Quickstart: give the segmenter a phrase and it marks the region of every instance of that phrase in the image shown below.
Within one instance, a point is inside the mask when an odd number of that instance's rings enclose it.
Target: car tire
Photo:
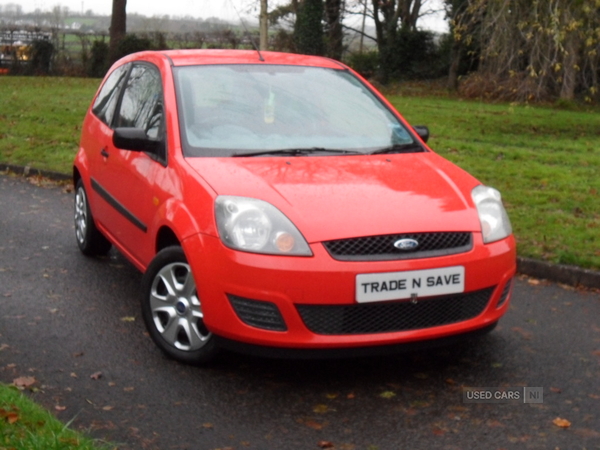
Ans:
[[[111,243],[101,233],[96,227],[92,213],[89,204],[88,198],[81,178],[76,184],[74,204],[74,223],[77,243],[81,252],[87,256],[106,255],[111,247]]]
[[[158,347],[168,356],[183,363],[198,365],[210,361],[218,351],[215,337],[204,325],[204,318],[193,275],[182,248],[178,246],[170,246],[160,251],[151,262],[142,279],[142,315],[149,334]]]

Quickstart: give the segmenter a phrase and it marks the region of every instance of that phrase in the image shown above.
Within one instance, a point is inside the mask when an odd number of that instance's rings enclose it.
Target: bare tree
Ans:
[[[455,39],[464,42],[479,40],[481,48],[479,73],[466,86],[475,92],[484,89],[487,95],[521,101],[558,98],[572,100],[578,93],[589,100],[598,97],[598,81],[600,62],[600,9],[596,0],[469,0],[465,10],[456,17],[453,30]]]
[[[391,56],[394,53],[399,29],[407,31],[416,31],[416,27],[423,2],[422,0],[371,0],[373,18],[375,23],[376,37],[380,58],[380,71],[379,76],[382,82],[386,82],[392,70],[390,66]]]

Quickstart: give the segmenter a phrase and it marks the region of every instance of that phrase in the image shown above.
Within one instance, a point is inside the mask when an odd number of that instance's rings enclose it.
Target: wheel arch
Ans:
[[[163,225],[159,229],[156,235],[155,244],[155,252],[156,254],[166,247],[173,246],[180,246],[181,248],[181,243],[176,234],[169,226]]]
[[[82,176],[79,170],[76,166],[73,166],[73,171],[72,175],[73,185],[75,187],[80,179],[82,178]]]

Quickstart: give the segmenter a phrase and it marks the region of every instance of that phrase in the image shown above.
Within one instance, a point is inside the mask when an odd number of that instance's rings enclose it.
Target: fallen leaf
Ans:
[[[560,393],[563,391],[559,388],[553,387],[550,387],[550,391],[554,393]]]
[[[321,414],[328,413],[326,412],[333,411],[327,405],[323,404],[318,404],[313,408],[313,412]]]
[[[78,378],[77,374],[75,372],[71,372],[70,375],[72,378]]]
[[[553,424],[561,428],[568,428],[571,426],[571,422],[565,419],[563,419],[558,417],[553,420]]]
[[[394,397],[397,395],[392,391],[385,391],[378,395],[382,398],[389,399]]]
[[[334,446],[334,444],[332,442],[328,441],[319,441],[317,445],[321,448],[333,448]]]
[[[109,411],[113,409],[115,407],[111,406],[104,406],[102,409],[105,411]]]
[[[67,408],[65,406],[57,405],[55,406],[55,410],[60,411],[65,411]]]
[[[434,427],[432,431],[433,434],[437,436],[443,436],[446,432],[446,431],[438,427]]]
[[[2,351],[6,349],[7,348],[9,348],[9,345],[5,344],[1,344],[0,347],[0,351]]]
[[[527,280],[530,285],[538,285],[540,284],[540,280],[531,278]]]
[[[346,396],[348,400],[349,399],[353,399],[355,398],[355,394],[354,393],[350,393]]]
[[[305,425],[313,429],[317,430],[321,430],[323,427],[323,425],[322,424],[312,420],[308,420],[304,422]]]
[[[418,400],[411,402],[409,406],[412,408],[423,408],[427,407],[431,405],[431,402],[430,402],[423,400]]]
[[[134,391],[135,388],[133,387],[125,387],[123,390],[126,392],[130,392]]]
[[[121,318],[121,321],[126,322],[133,322],[135,321],[135,317],[131,316],[126,316]]]
[[[91,379],[97,380],[101,378],[102,376],[102,372],[98,371],[99,372],[96,372],[91,375],[90,376]]]
[[[500,421],[493,419],[486,421],[487,426],[488,426],[492,428],[504,427],[504,426]]]
[[[329,399],[333,399],[337,398],[339,394],[335,393],[333,394],[326,394],[326,397]]]
[[[532,337],[532,333],[527,331],[522,328],[518,327],[512,327],[512,331],[514,331],[518,333],[525,339],[530,340]]]
[[[343,443],[338,445],[339,450],[354,450],[356,449],[356,445],[349,443]]]
[[[211,423],[204,423],[203,422],[202,427],[207,429],[211,429],[215,426]]]
[[[36,379],[33,377],[24,376],[26,377],[19,377],[13,380],[13,385],[20,389],[24,389],[29,387],[36,383]]]
[[[11,411],[3,410],[5,409],[0,408],[0,418],[4,419],[10,424],[12,424],[16,423],[19,419],[19,415],[17,411],[14,410],[17,409],[13,406]]]

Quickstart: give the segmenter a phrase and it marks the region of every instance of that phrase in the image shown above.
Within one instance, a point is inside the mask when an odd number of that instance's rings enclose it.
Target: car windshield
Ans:
[[[370,153],[389,148],[410,148],[414,151],[424,151],[392,112],[358,79],[346,70],[298,66],[249,64],[245,65],[209,65],[177,67],[175,74],[183,149],[186,156],[214,156],[303,155],[313,155]]]

